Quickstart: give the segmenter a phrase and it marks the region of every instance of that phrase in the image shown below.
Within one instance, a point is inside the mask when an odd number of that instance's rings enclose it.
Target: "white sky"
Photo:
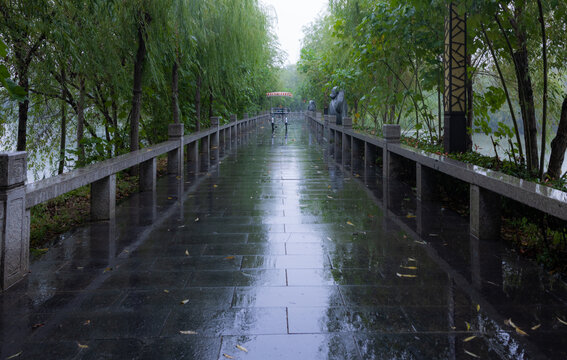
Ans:
[[[318,15],[327,7],[328,0],[259,0],[265,5],[274,9],[277,16],[277,22],[275,32],[278,36],[281,47],[288,54],[286,64],[291,64],[296,63],[299,59],[301,40],[303,36],[302,28],[315,20]]]

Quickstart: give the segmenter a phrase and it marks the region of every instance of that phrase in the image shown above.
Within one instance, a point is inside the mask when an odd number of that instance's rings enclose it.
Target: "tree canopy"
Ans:
[[[228,119],[231,113],[257,112],[265,105],[265,93],[276,87],[279,62],[276,40],[270,29],[272,19],[257,0],[79,0],[57,0],[50,2],[38,0],[0,0],[0,69],[2,106],[0,110],[2,125],[2,142],[3,149],[27,150],[32,163],[46,160],[36,158],[38,151],[58,144],[59,151],[53,152],[51,161],[59,163],[60,173],[70,164],[81,165],[165,140],[168,124],[177,121],[183,123],[187,132],[198,130],[202,125],[207,126],[209,117],[214,115]]]
[[[443,135],[442,116],[444,30],[444,20],[447,13],[448,0],[330,0],[327,12],[306,29],[298,68],[303,78],[302,90],[304,98],[315,99],[320,109],[328,103],[328,95],[332,87],[338,86],[345,90],[352,116],[358,126],[367,127],[369,120],[377,132],[383,123],[401,123],[405,129],[412,130],[419,137],[431,142],[440,142]],[[459,11],[467,17],[467,50],[469,58],[468,76],[469,92],[468,118],[471,132],[483,132],[492,139],[495,149],[498,144],[507,144],[509,158],[532,173],[543,177],[545,165],[542,161],[550,139],[546,134],[555,132],[556,146],[549,168],[551,177],[558,177],[557,162],[560,171],[567,142],[566,125],[560,126],[562,104],[567,98],[566,58],[567,2],[559,0],[475,0],[459,3]]]

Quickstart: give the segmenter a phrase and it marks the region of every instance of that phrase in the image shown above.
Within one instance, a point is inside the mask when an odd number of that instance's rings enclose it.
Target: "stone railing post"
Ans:
[[[139,188],[141,192],[150,191],[156,191],[157,165],[156,157],[148,160],[141,163],[139,169]]]
[[[397,176],[396,175],[400,165],[393,154],[389,150],[389,144],[399,144],[401,135],[401,129],[399,125],[393,124],[383,124],[383,136],[386,142],[383,153],[383,175],[385,178]]]
[[[172,151],[168,152],[168,162],[167,167],[168,173],[178,175],[182,175],[183,173],[184,143],[183,145],[184,125],[182,124],[169,124],[168,128],[168,132],[169,140],[178,142],[178,147]]]
[[[236,114],[232,114],[230,117],[230,124],[231,122],[230,131],[230,140],[232,144],[232,141],[237,139],[237,116]]]
[[[216,131],[211,135],[211,148],[218,148],[219,146],[219,138],[220,140],[219,131],[220,117],[211,117],[210,120],[211,124],[211,128]]]
[[[244,119],[243,128],[244,126],[243,130],[244,132],[249,130],[249,121],[248,114],[246,113],[244,114],[243,115],[243,121]]]
[[[91,219],[94,221],[99,221],[112,219],[115,215],[116,193],[116,175],[113,174],[96,181],[91,184]]]
[[[0,153],[0,281],[0,290],[5,290],[20,280],[29,272],[29,239],[30,213],[26,208],[26,198],[25,185],[27,165],[26,164],[27,156],[26,152]]]

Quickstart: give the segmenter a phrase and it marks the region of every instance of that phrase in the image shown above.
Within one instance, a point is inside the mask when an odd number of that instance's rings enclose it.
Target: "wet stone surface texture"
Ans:
[[[567,295],[564,284],[498,243],[471,240],[467,219],[433,202],[416,201],[415,190],[401,182],[383,181],[380,168],[359,168],[356,160],[348,168],[336,163],[301,117],[291,119],[287,134],[282,123],[272,136],[270,123],[262,124],[222,147],[200,155],[200,162],[183,175],[159,179],[156,191],[137,194],[117,207],[115,219],[98,222],[65,235],[61,242],[32,263],[28,278],[0,295],[0,359],[491,359],[566,359]]]

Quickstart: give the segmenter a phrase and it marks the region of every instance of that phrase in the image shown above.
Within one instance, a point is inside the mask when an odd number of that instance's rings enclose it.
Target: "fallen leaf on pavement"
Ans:
[[[479,358],[481,357],[473,353],[466,350],[464,350],[465,353],[475,358]]]
[[[15,358],[20,356],[23,352],[21,351],[17,353],[10,356],[6,358],[7,360]]]
[[[249,351],[245,348],[239,345],[236,345],[236,348],[242,351],[247,352]]]
[[[180,331],[180,334],[187,335],[195,335],[198,333],[195,331],[187,330],[185,331]]]
[[[188,299],[184,299],[186,300],[182,300],[181,303],[183,305],[187,304],[189,301]]]

